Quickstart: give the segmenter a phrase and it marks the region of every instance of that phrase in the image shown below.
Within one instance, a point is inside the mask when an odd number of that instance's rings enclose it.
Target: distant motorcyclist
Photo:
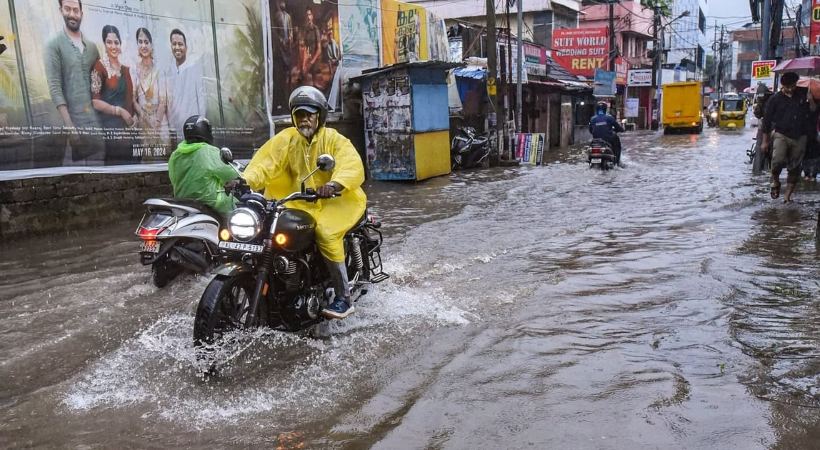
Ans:
[[[210,122],[203,116],[195,115],[188,118],[183,125],[184,140],[177,147],[170,157],[168,164],[169,177],[172,185],[175,197],[197,200],[205,204],[224,216],[231,212],[235,207],[235,198],[227,194],[224,187],[228,183],[240,177],[236,169],[222,160],[220,150],[212,145],[213,139]]]
[[[316,241],[328,267],[334,286],[336,298],[322,313],[325,317],[339,319],[346,317],[355,310],[351,302],[351,293],[345,261],[344,236],[363,216],[366,204],[366,196],[361,187],[364,180],[364,168],[361,158],[350,141],[334,129],[325,127],[329,106],[322,92],[311,86],[302,86],[295,89],[290,96],[289,105],[293,126],[278,133],[261,147],[244,171],[244,177],[251,188],[258,191],[264,189],[264,195],[268,198],[282,198],[300,189],[300,181],[312,171],[320,154],[331,154],[337,162],[332,172],[319,171],[306,181],[306,187],[315,189],[320,198],[326,199],[340,192],[342,197],[312,203],[306,202],[294,202],[292,207],[301,209],[311,214],[316,220]]]
[[[589,130],[592,135],[593,139],[601,139],[607,142],[612,149],[615,156],[615,163],[617,166],[620,162],[621,152],[621,143],[617,133],[625,131],[623,127],[618,123],[616,119],[607,113],[608,105],[604,102],[599,102],[596,106],[596,114],[590,119]]]

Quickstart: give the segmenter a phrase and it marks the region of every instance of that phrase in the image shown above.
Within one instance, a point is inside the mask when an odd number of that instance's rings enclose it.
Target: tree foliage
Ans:
[[[667,17],[671,16],[672,10],[672,0],[640,0],[640,4],[645,8],[653,9],[657,6],[659,9],[662,16]]]

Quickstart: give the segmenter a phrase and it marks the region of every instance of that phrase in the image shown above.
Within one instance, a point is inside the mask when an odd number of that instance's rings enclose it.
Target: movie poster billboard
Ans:
[[[358,0],[353,3],[339,3],[340,30],[342,45],[342,67],[344,72],[342,76],[343,80],[360,74],[363,69],[379,67],[379,52],[380,30],[379,7],[380,0]]]
[[[37,167],[118,165],[165,161],[182,138],[182,123],[191,115],[207,115],[214,127],[215,145],[232,147],[240,155],[262,144],[267,137],[267,115],[252,117],[246,111],[263,109],[264,99],[259,92],[264,85],[264,73],[258,69],[264,60],[250,40],[255,38],[253,21],[259,18],[258,0],[215,0],[189,3],[146,0],[131,4],[115,0],[100,0],[93,3],[63,0],[62,5],[52,0],[12,0],[9,18],[19,32],[15,35],[20,52],[14,55],[22,82],[22,98],[0,126],[0,170]],[[226,22],[216,26],[212,10]]]
[[[270,0],[270,8],[273,63],[271,68],[273,81],[272,114],[276,116],[288,115],[288,100],[290,92],[297,87],[307,85],[315,87],[324,93],[332,107],[338,107],[341,84],[338,70],[342,57],[342,48],[339,44],[340,40],[340,28],[338,2],[329,0]]]
[[[553,30],[552,47],[552,58],[572,74],[592,78],[596,69],[606,69],[608,52],[608,27],[597,27],[595,28],[563,28]]]
[[[397,63],[422,61],[429,60],[427,16],[426,10],[420,6],[393,0],[382,0],[382,65],[386,66]]]

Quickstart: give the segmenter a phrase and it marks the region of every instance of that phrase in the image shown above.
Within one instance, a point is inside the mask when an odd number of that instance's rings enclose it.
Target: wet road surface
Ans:
[[[221,379],[202,381],[195,372],[191,338],[194,308],[209,279],[187,277],[160,291],[150,284],[149,270],[139,265],[131,222],[105,230],[4,244],[0,286],[0,447],[125,447],[442,448],[817,448],[820,441],[820,248],[813,237],[820,187],[803,182],[792,205],[769,199],[765,176],[752,176],[745,154],[754,130],[731,133],[707,130],[700,137],[634,133],[624,135],[624,167],[607,172],[588,169],[582,150],[555,152],[547,166],[470,171],[415,184],[370,183],[368,190],[372,208],[385,222],[384,262],[392,277],[364,298],[353,317],[333,324],[328,340],[262,330],[244,335]]]

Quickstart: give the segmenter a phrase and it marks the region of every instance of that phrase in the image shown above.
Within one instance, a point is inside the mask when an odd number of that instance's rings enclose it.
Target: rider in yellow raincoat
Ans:
[[[311,214],[317,220],[316,235],[318,247],[325,258],[334,283],[336,298],[333,303],[322,311],[325,316],[331,318],[344,318],[355,310],[350,301],[350,289],[347,277],[343,239],[345,234],[357,224],[365,213],[366,196],[361,187],[364,180],[364,169],[360,156],[350,141],[335,130],[324,127],[328,109],[328,105],[322,93],[313,87],[303,86],[298,88],[291,94],[289,103],[293,126],[282,131],[266,142],[254,156],[246,168],[243,175],[251,188],[258,191],[264,189],[264,195],[268,198],[281,198],[300,190],[300,183],[316,166],[317,159],[320,154],[331,154],[337,162],[332,172],[319,171],[305,182],[306,187],[315,189],[322,199],[314,203],[306,202],[292,202],[289,207],[301,209]],[[331,197],[336,192],[342,195],[337,198]]]

